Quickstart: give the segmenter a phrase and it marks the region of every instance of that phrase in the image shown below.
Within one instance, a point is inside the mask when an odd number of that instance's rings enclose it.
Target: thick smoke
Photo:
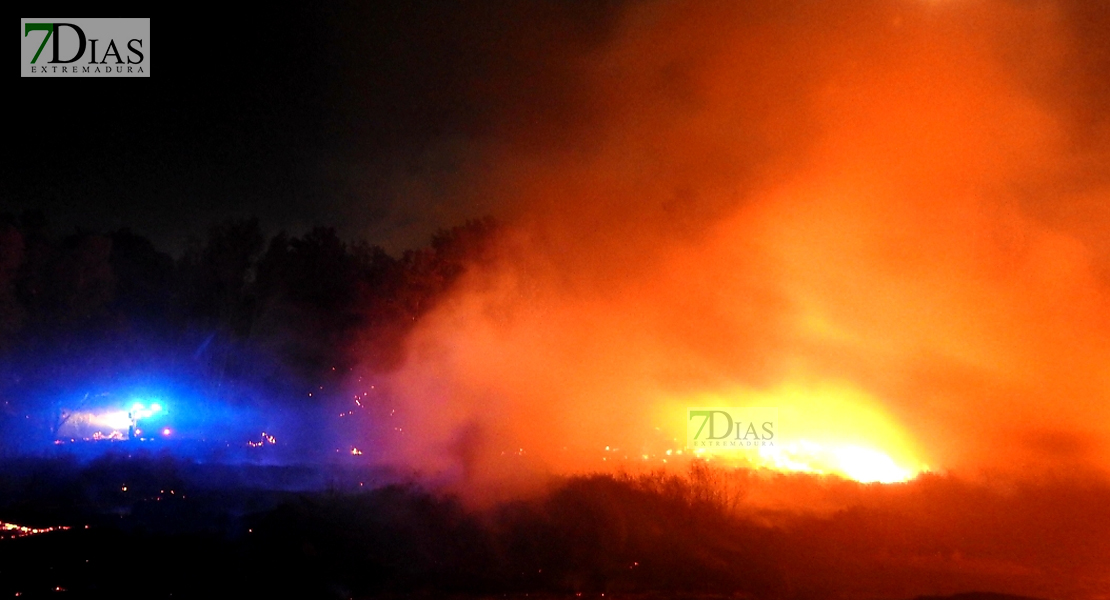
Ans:
[[[1110,260],[1110,40],[1110,8],[1095,3],[913,0],[896,2],[646,3],[628,7],[607,41],[586,52],[567,52],[562,73],[569,108],[537,110],[532,120],[524,104],[466,148],[471,154],[455,187],[458,200],[489,206],[508,224],[497,265],[470,271],[463,286],[420,323],[408,343],[408,360],[383,386],[392,402],[374,439],[390,461],[495,490],[519,470],[570,472],[607,469],[605,446],[633,458],[683,446],[682,408],[708,396],[725,407],[757,399],[784,404],[809,432],[871,418],[893,457],[947,472],[1104,473],[1110,466],[1110,318],[1107,277]],[[500,87],[530,86],[525,73],[506,76]]]

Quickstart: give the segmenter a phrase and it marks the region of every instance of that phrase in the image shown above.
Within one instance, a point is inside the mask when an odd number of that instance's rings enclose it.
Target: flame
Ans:
[[[822,474],[831,473],[864,483],[892,483],[908,481],[921,472],[900,466],[889,455],[877,449],[852,445],[845,445],[828,447],[801,439],[797,444],[788,445],[786,448],[773,451],[760,451],[760,458],[766,460],[775,468],[785,471],[796,471]]]
[[[0,521],[0,539],[7,537],[12,538],[26,537],[48,533],[55,531],[68,530],[70,526],[58,526],[42,528],[36,528]]]
[[[701,394],[688,399],[687,406],[763,406],[778,407],[780,416],[778,439],[774,445],[749,451],[706,448],[698,448],[694,454],[707,459],[781,471],[834,475],[865,483],[891,483],[907,481],[928,469],[913,438],[882,407],[878,399],[845,384],[826,383],[814,386],[787,384],[765,391],[741,387],[724,393]],[[672,401],[662,404],[675,440],[684,438],[682,405]]]
[[[263,431],[261,432],[259,441],[248,440],[247,445],[253,448],[261,447],[267,444],[276,445],[276,437]]]

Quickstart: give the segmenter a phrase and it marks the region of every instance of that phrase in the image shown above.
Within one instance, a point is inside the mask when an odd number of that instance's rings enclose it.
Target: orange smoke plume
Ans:
[[[1110,300],[1106,274],[1110,258],[1110,111],[1108,43],[1091,23],[1108,24],[1107,11],[1066,3],[905,1],[855,3],[646,3],[628,9],[609,42],[566,59],[577,83],[570,109],[545,112],[542,124],[514,118],[475,145],[456,189],[461,201],[486,202],[507,225],[496,264],[472,269],[458,290],[420,323],[408,341],[407,362],[385,382],[394,414],[381,434],[394,462],[491,490],[514,490],[521,472],[566,473],[672,465],[684,460],[686,406],[776,406],[799,445],[749,461],[755,466],[837,474],[859,480],[897,481],[921,472],[1059,472],[1104,477],[1110,466]]]

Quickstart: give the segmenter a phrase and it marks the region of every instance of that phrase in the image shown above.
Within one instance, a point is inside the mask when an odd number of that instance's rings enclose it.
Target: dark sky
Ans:
[[[0,213],[40,208],[62,233],[77,227],[105,230],[128,226],[153,238],[164,250],[179,251],[187,235],[202,235],[208,226],[222,219],[259,216],[267,228],[299,231],[316,224],[338,227],[346,238],[363,237],[396,250],[422,243],[433,230],[490,212],[489,207],[452,201],[458,166],[486,137],[524,129],[532,120],[556,127],[567,125],[575,87],[565,57],[586,52],[604,41],[615,20],[616,5],[495,2],[327,3],[279,11],[242,13],[158,10],[106,16],[151,16],[151,79],[20,80],[10,92],[16,122],[8,137],[11,161],[5,161]],[[83,16],[79,10],[51,17]]]

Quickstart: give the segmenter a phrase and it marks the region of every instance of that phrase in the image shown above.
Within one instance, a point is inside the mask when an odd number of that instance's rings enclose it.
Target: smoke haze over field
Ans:
[[[870,600],[983,590],[1058,600],[1110,600],[1110,88],[1110,3],[1072,0],[637,1],[498,0],[338,2],[229,17],[247,25],[209,45],[192,40],[212,27],[206,11],[157,16],[161,72],[140,89],[111,86],[79,97],[24,90],[15,158],[0,168],[0,291],[0,544],[18,559],[0,562],[0,591],[102,595],[109,585],[97,560],[129,565],[127,589],[151,595],[210,595],[211,580],[255,596],[338,597],[539,594],[719,594],[771,600]],[[685,449],[689,407],[775,407],[777,447],[762,455]]]
[[[396,461],[425,469],[499,480],[505,453],[555,472],[604,469],[599,449],[612,445],[634,456],[682,447],[684,407],[708,396],[721,406],[777,402],[800,433],[837,442],[835,428],[867,427],[862,439],[906,465],[971,474],[987,471],[1105,475],[1110,465],[1110,331],[1107,275],[1110,264],[1110,118],[1110,41],[1110,8],[1085,2],[912,2],[742,4],[646,3],[625,9],[608,40],[587,52],[551,46],[548,61],[566,58],[560,82],[571,87],[559,111],[542,105],[529,120],[526,101],[473,145],[456,189],[460,199],[495,203],[494,213],[510,222],[498,267],[471,273],[464,287],[423,322],[409,340],[409,360],[389,382],[406,435],[389,436]]]

